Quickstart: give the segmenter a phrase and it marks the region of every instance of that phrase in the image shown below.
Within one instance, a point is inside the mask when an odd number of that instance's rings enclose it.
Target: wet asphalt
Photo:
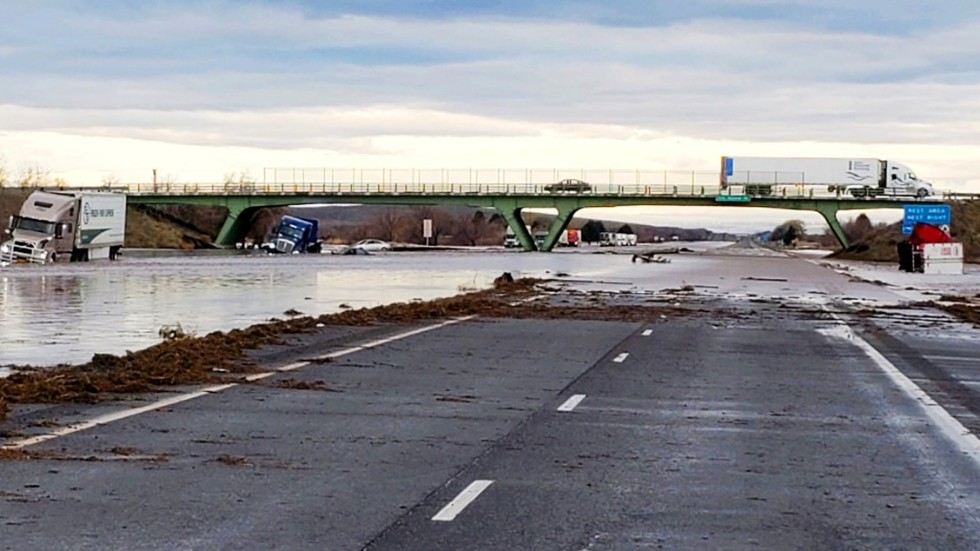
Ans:
[[[969,454],[969,441],[953,437],[846,335],[834,333],[842,321],[754,301],[735,306],[716,303],[719,314],[641,323],[556,320],[475,319],[434,329],[266,379],[54,439],[30,448],[50,453],[50,458],[0,462],[0,549],[597,549],[977,549],[980,544],[980,456]],[[968,337],[938,339],[894,322],[844,314],[837,316],[967,427],[976,431],[980,340]],[[350,330],[308,339],[299,346],[265,351],[259,359],[275,365],[421,326]],[[85,416],[85,408],[57,406],[40,409],[34,415],[62,423]],[[287,379],[322,383],[319,391],[274,386]]]

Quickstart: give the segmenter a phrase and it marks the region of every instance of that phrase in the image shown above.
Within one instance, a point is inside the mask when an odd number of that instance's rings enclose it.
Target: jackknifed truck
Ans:
[[[62,192],[36,191],[27,197],[18,215],[11,216],[6,233],[12,237],[0,245],[0,263],[49,263],[59,261],[83,261],[101,259],[115,259],[124,243],[126,215],[126,195],[117,193],[95,192]]]
[[[830,193],[849,194],[854,197],[899,196],[914,197],[922,199],[935,194],[932,184],[919,179],[909,167],[899,162],[867,158],[784,158],[762,157],[725,157],[721,158],[721,172],[720,183],[723,190],[735,185],[748,196],[770,196],[781,186],[825,186]]]

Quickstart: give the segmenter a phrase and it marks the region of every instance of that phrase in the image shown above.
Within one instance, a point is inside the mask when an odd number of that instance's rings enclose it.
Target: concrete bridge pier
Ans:
[[[220,247],[227,248],[233,248],[235,244],[242,241],[244,236],[249,230],[251,221],[256,211],[262,207],[249,206],[245,202],[229,201],[228,206],[228,214],[215,240],[215,244]]]
[[[542,251],[549,252],[556,246],[563,231],[567,228],[575,213],[579,210],[577,206],[559,205],[557,215],[550,226],[548,235],[541,248]]]
[[[847,237],[837,217],[839,210],[836,204],[829,202],[817,202],[814,209],[821,214],[827,222],[831,230],[843,249],[846,249],[849,245]]]
[[[516,202],[509,205],[496,205],[497,210],[499,211],[506,221],[525,251],[535,251],[536,247],[533,238],[527,228],[521,215],[523,207],[517,206]]]

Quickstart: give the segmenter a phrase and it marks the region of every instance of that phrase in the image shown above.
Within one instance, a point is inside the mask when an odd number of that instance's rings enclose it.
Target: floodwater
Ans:
[[[587,254],[599,249],[545,254],[496,251],[474,252],[398,252],[365,256],[309,255],[272,256],[246,255],[127,257],[120,261],[38,266],[17,265],[0,268],[0,366],[43,365],[87,362],[94,353],[122,354],[127,350],[139,350],[160,341],[160,328],[180,324],[185,331],[196,335],[244,327],[274,318],[287,318],[286,311],[295,310],[305,315],[317,315],[355,308],[455,295],[463,291],[487,288],[505,270],[518,277],[553,277],[561,273],[576,278],[614,278],[630,265],[630,255]]]

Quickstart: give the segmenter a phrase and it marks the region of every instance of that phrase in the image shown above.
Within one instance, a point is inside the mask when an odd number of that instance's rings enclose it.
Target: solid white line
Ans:
[[[585,399],[586,395],[584,394],[576,394],[567,399],[564,403],[557,408],[557,411],[562,412],[568,412],[572,411]]]
[[[2,446],[3,449],[19,449],[85,430],[144,413],[166,407],[238,386],[236,382],[230,384],[216,385],[192,392],[161,400],[148,405],[105,414],[86,421],[69,425],[48,433],[27,438]]]
[[[431,521],[441,521],[445,522],[452,521],[471,503],[494,482],[491,480],[478,480],[473,482],[468,486],[454,499],[450,502],[434,516],[432,517]]]
[[[905,375],[877,350],[845,324],[840,326],[819,331],[824,334],[849,340],[862,350],[903,392],[917,402],[929,418],[945,435],[949,439],[976,463],[980,464],[980,438],[973,434],[954,417],[930,396]],[[835,315],[831,314],[842,323],[845,323]]]
[[[621,363],[625,361],[625,360],[629,355],[630,354],[625,352],[620,354],[615,358],[612,360],[617,363]]]
[[[647,329],[642,332],[642,336],[649,336],[652,334],[653,330],[651,329]]]
[[[209,387],[156,401],[147,405],[105,414],[86,421],[72,424],[47,433],[22,439],[0,446],[0,449],[20,449],[79,432],[102,425],[191,400],[239,386],[239,383],[228,383]],[[412,330],[370,343],[370,347],[377,346],[471,319],[476,316],[468,316],[450,320],[434,325]],[[251,382],[269,377],[279,372],[285,372],[309,365],[310,362],[296,362],[279,368],[275,371],[246,375],[245,379]],[[334,358],[364,350],[369,347],[365,345],[353,347],[322,356],[320,358]]]

